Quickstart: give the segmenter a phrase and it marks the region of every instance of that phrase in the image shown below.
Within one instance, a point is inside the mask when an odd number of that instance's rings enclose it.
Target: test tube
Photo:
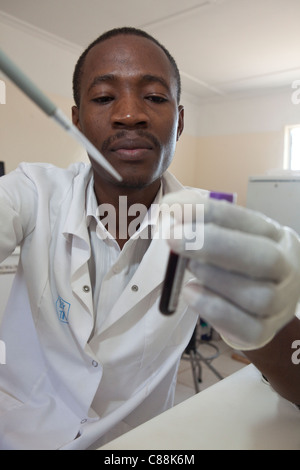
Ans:
[[[179,255],[172,251],[171,250],[169,257],[167,268],[162,291],[159,308],[161,313],[165,315],[172,315],[176,310],[178,306],[179,298],[182,287],[185,271],[187,267],[189,259]],[[221,200],[225,200],[232,203],[236,202],[236,193],[227,193],[212,191],[209,195],[210,198]]]

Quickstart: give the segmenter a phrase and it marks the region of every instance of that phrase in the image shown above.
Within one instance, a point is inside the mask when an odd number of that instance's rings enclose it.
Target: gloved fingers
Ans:
[[[280,246],[280,244],[266,237],[258,236],[221,227],[211,224],[205,224],[197,227],[197,230],[202,232],[203,242],[203,246],[199,248],[199,242],[195,243],[195,250],[191,241],[192,233],[196,234],[194,224],[188,224],[180,225],[178,231],[178,225],[174,224],[174,231],[176,237],[170,239],[169,243],[172,250],[186,257],[200,261],[231,271],[245,275],[244,276],[251,277],[279,282],[287,276],[291,269],[290,264]],[[201,239],[198,233],[196,238]]]
[[[189,270],[197,277],[197,285],[202,286],[208,289],[212,292],[228,301],[232,304],[251,315],[265,318],[274,315],[282,310],[285,306],[286,299],[289,294],[288,286],[284,297],[283,294],[283,286],[276,283],[265,281],[258,281],[253,278],[250,278],[193,260],[189,264]]]
[[[196,208],[197,203],[204,206],[204,219],[205,223],[209,223],[234,230],[269,238],[278,241],[281,236],[281,226],[273,220],[258,212],[250,210],[228,202],[211,199],[197,191],[190,191],[185,190],[169,194],[164,197],[163,202],[166,206],[180,205],[182,210],[177,212],[183,216],[177,221],[182,222],[195,222],[197,213]],[[188,210],[191,205],[195,210]]]
[[[173,230],[173,236],[169,237],[169,243],[172,250],[189,259],[189,268],[200,282],[189,284],[183,289],[183,295],[188,303],[199,315],[207,320],[225,339],[228,343],[237,345],[242,349],[255,349],[267,344],[282,327],[294,317],[300,290],[300,247],[299,238],[296,233],[261,214],[223,201],[215,201],[197,191],[186,191],[170,194],[162,201],[168,206],[175,204],[179,208]],[[199,204],[204,212],[202,219]]]
[[[192,309],[194,310],[212,326],[217,331],[222,335],[230,339],[230,341],[245,345],[259,344],[265,340],[264,336],[265,334],[264,322],[256,317],[249,315],[232,303],[210,291],[204,287],[195,283],[189,283],[183,290],[183,296]]]

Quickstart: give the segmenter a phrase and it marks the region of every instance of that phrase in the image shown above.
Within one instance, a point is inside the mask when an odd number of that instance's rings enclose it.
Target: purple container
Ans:
[[[210,191],[210,198],[221,200],[226,200],[229,202],[234,203],[236,200],[236,194],[234,193],[230,193],[216,192],[212,191],[211,193]]]

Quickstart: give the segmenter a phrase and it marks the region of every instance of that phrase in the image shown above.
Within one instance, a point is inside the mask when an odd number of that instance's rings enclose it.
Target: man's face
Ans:
[[[104,41],[90,50],[85,61],[81,83],[80,108],[73,107],[73,122],[87,137],[122,176],[124,186],[142,188],[158,180],[171,163],[175,150],[176,143],[183,129],[183,108],[177,105],[177,85],[174,72],[168,58],[158,46],[148,39],[132,35],[120,35]],[[91,162],[99,179],[112,182],[112,177],[95,163]]]

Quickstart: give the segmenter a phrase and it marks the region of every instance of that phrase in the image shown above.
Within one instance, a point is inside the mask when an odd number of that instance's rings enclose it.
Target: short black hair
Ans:
[[[120,35],[133,35],[142,37],[146,38],[150,40],[160,47],[166,55],[170,62],[174,72],[177,84],[177,99],[178,103],[180,102],[181,92],[181,79],[179,70],[175,60],[166,48],[157,40],[152,36],[143,30],[132,27],[121,27],[112,29],[106,32],[101,35],[88,46],[81,55],[78,60],[74,70],[73,79],[73,95],[76,106],[79,108],[80,102],[80,89],[82,73],[85,60],[88,53],[93,47],[102,42],[113,37]]]

